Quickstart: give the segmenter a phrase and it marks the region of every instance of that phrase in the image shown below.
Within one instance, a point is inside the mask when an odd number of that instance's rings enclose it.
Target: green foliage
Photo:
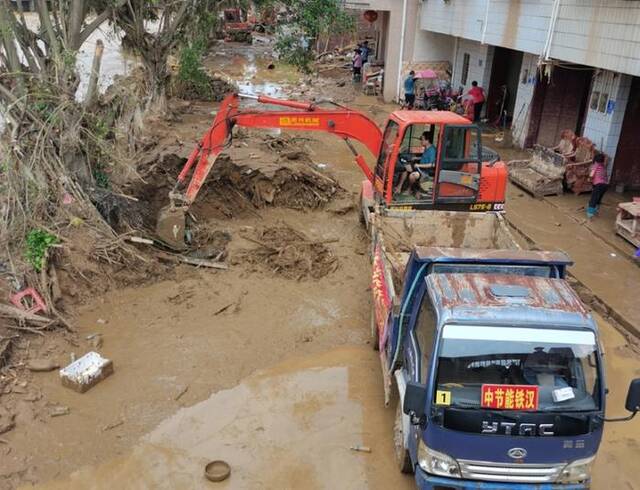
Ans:
[[[343,34],[352,31],[355,27],[354,18],[344,9],[342,0],[255,0],[255,4],[260,9],[270,8],[277,4],[284,4],[292,14],[292,22],[288,22],[284,29],[279,30],[276,44],[276,48],[283,60],[296,66],[304,71],[309,71],[313,57],[311,46],[315,41],[323,36],[331,36]]]
[[[301,35],[279,32],[277,38],[275,45],[275,49],[279,54],[281,60],[296,67],[306,73],[311,72],[311,67],[314,57],[312,52],[305,46],[301,40]]]
[[[174,87],[174,91],[184,98],[191,98],[208,99],[212,97],[212,90],[210,77],[204,70],[202,66],[202,58],[205,51],[205,41],[199,40],[183,47],[180,51],[178,76],[177,77],[177,82]]]
[[[92,170],[93,176],[97,187],[104,189],[110,189],[111,185],[109,176],[106,172],[103,164],[99,162],[99,163],[95,164]]]
[[[26,246],[25,257],[28,262],[32,265],[36,272],[40,272],[45,263],[43,263],[46,251],[54,244],[58,243],[58,238],[44,230],[40,229],[32,229],[28,234],[26,238]]]

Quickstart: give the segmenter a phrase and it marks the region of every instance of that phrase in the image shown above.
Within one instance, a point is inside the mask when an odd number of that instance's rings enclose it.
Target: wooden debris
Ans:
[[[174,255],[167,253],[162,252],[155,255],[159,258],[158,259],[167,261],[175,263],[184,263],[195,266],[200,267],[215,268],[213,269],[228,270],[228,265],[224,263],[211,260],[189,257],[181,255]]]
[[[154,244],[153,240],[135,236],[130,236],[132,237],[128,237],[129,241],[136,243],[152,245]]]
[[[236,303],[229,303],[215,312],[214,315],[215,316],[216,316],[222,313],[235,304]]]
[[[124,420],[120,420],[106,425],[103,427],[102,426],[102,431],[108,431],[112,429],[116,428],[124,424]]]
[[[186,394],[189,388],[189,385],[186,385],[174,398],[175,401],[177,401],[185,394]]]

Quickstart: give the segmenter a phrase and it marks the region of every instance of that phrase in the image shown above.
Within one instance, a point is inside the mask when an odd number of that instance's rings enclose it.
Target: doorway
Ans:
[[[580,65],[574,65],[570,67],[553,66],[550,78],[546,78],[539,75],[530,108],[530,123],[525,145],[529,147],[536,143],[543,146],[552,147],[557,144],[562,130],[569,129],[581,135],[588,106],[589,94],[594,70]]]
[[[500,47],[495,47],[488,94],[486,115],[490,122],[496,124],[504,123],[509,126],[514,116],[514,110],[523,56],[522,52]],[[505,113],[506,115],[504,120],[500,119]]]
[[[617,148],[611,182],[615,184],[620,183],[624,184],[626,189],[631,189],[635,190],[640,189],[640,81],[640,77],[634,77],[632,83],[629,98],[625,112],[622,128]]]

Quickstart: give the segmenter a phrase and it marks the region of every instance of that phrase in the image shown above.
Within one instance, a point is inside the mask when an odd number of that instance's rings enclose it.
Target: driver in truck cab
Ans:
[[[429,132],[425,131],[421,137],[421,143],[424,148],[423,152],[418,162],[409,162],[404,165],[404,170],[395,189],[395,193],[401,193],[404,185],[407,180],[409,181],[409,189],[413,190],[414,194],[418,192],[420,185],[428,181],[433,181],[433,173],[435,166],[437,153],[436,148],[431,142]]]

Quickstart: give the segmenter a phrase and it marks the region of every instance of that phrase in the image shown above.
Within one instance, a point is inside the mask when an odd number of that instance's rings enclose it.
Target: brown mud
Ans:
[[[123,267],[107,281],[102,270],[74,284],[70,276],[62,282],[65,292],[76,290],[76,299],[68,304],[77,333],[60,332],[45,338],[35,335],[14,347],[10,362],[14,365],[0,381],[0,427],[12,427],[0,436],[0,488],[211,488],[201,472],[208,459],[226,459],[232,466],[232,477],[218,488],[373,488],[414,488],[413,480],[400,474],[394,465],[392,428],[395,406],[385,410],[378,360],[368,344],[370,307],[368,241],[354,206],[362,178],[347,147],[331,135],[243,132],[233,141],[193,208],[196,219],[196,247],[215,257],[222,252],[229,271],[151,263],[143,273]],[[172,101],[173,118],[148,122],[153,150],[139,168],[140,178],[125,190],[143,204],[144,227],[152,227],[154,212],[165,205],[183,161],[212,121],[215,104]],[[382,120],[389,109],[371,97],[355,96],[346,73],[294,84],[289,70],[263,70],[260,50],[224,44],[207,62],[233,77],[247,90],[273,89],[277,95],[322,97],[332,92]],[[638,489],[636,471],[640,425],[636,422],[607,425],[603,445],[596,463],[594,488]],[[61,386],[56,372],[33,372],[28,369],[29,360],[44,360],[66,366],[72,353],[78,356],[95,349],[114,362],[115,373],[82,396]],[[629,378],[640,376],[637,349],[605,320],[598,318],[607,355],[610,416],[621,414]],[[371,454],[349,450],[352,445],[370,446]],[[81,235],[68,246],[83,246]]]

